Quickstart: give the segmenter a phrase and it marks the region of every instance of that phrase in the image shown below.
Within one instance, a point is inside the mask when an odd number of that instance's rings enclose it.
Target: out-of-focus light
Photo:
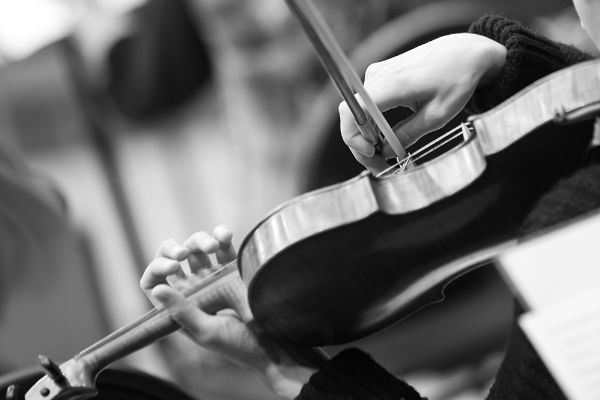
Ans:
[[[96,0],[96,4],[101,7],[118,13],[121,12],[126,12],[138,7],[147,1],[145,0]]]
[[[41,48],[68,35],[73,29],[79,18],[87,12],[106,12],[116,14],[125,13],[143,4],[147,0],[5,0],[0,0],[0,65],[2,58],[14,60],[26,57]]]
[[[58,0],[0,0],[0,50],[7,59],[17,59],[25,57],[45,45],[66,35],[72,27],[75,20],[75,14],[66,2]]]

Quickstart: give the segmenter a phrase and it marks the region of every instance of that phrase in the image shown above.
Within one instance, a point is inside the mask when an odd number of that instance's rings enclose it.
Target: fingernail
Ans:
[[[189,254],[188,248],[181,246],[175,250],[175,256],[177,259],[186,258]]]
[[[213,250],[217,248],[218,248],[218,242],[216,239],[212,238],[207,238],[202,241],[202,246],[208,250]]]
[[[173,303],[171,296],[166,291],[160,287],[162,285],[158,285],[152,290],[151,295],[164,306],[166,307]]]
[[[213,234],[218,240],[222,242],[225,241],[231,241],[233,234],[225,225],[219,225],[214,229]]]

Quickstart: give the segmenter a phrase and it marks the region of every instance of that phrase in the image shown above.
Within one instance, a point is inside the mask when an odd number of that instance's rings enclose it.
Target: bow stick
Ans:
[[[357,73],[335,39],[331,31],[311,0],[286,0],[288,6],[300,23],[316,51],[320,60],[341,96],[347,103],[362,134],[375,145],[376,150],[381,150],[383,140],[387,141],[398,158],[402,160],[406,155],[406,151],[379,109],[367,93]],[[358,94],[364,103],[365,111],[354,94]]]

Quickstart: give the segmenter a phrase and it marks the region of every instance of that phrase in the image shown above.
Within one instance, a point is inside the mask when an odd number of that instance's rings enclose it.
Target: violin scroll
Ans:
[[[10,392],[13,400],[83,400],[91,398],[97,395],[97,391],[94,385],[94,377],[91,371],[86,368],[84,364],[72,359],[64,363],[59,366],[44,356],[38,356],[38,362],[46,372],[46,375],[37,381],[27,392],[23,397],[19,392],[21,391],[16,387],[7,391],[7,400]]]

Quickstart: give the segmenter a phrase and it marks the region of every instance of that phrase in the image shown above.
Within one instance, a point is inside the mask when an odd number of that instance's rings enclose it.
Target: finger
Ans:
[[[384,112],[400,106],[406,107],[414,111],[426,95],[423,91],[422,85],[415,84],[415,80],[410,78],[413,75],[403,70],[402,65],[405,63],[401,61],[405,57],[401,55],[388,60],[371,64],[367,69],[365,75],[364,86],[365,90],[379,109]],[[361,99],[358,99],[362,105]]]
[[[397,158],[397,155],[387,141],[384,141],[382,146],[381,155],[382,158],[385,159]]]
[[[342,101],[338,108],[340,119],[340,130],[343,140],[347,146],[366,157],[372,157],[375,153],[375,149],[374,145],[362,136],[355,122],[354,117],[346,103]]]
[[[409,118],[422,111],[425,105],[430,102],[435,97],[435,93],[427,90],[421,87],[416,87],[410,82],[405,82],[401,85],[398,81],[394,85],[390,85],[385,79],[373,79],[365,82],[365,88],[369,93],[373,101],[382,112],[401,107],[409,108],[413,113]],[[401,124],[397,124],[393,130],[396,137],[404,147],[408,146],[414,143],[416,139],[424,134],[420,131],[406,131]],[[382,154],[387,157],[395,155],[390,146],[386,144],[383,149]],[[397,90],[400,86],[403,90]],[[377,76],[376,73],[371,76]],[[385,72],[385,69],[380,70]],[[381,73],[385,76],[384,72]]]
[[[346,103],[341,103],[339,108],[340,118],[340,130],[343,139],[347,146],[367,157],[373,157],[376,152],[371,140],[364,137],[357,126],[355,121]],[[381,155],[385,158],[389,158],[396,157],[397,155],[387,141],[382,141]],[[394,133],[402,145],[406,146],[411,144],[415,141],[407,135],[403,130],[399,130]],[[409,103],[409,99],[404,102],[400,102],[399,106],[406,106],[405,103]],[[364,107],[362,99],[357,95],[358,102]],[[392,107],[381,107],[382,111],[386,111]],[[417,109],[415,105],[409,106],[412,110]],[[379,106],[376,101],[375,104]]]
[[[372,174],[376,175],[380,172],[388,168],[390,166],[386,162],[384,158],[380,156],[371,157],[367,157],[357,152],[353,149],[349,149],[357,161],[367,168]]]
[[[202,275],[211,269],[212,263],[209,254],[215,253],[219,247],[219,241],[206,232],[202,231],[203,232],[196,232],[185,241],[184,245],[190,252],[188,259],[190,270],[193,274],[198,274]]]
[[[204,345],[210,343],[213,338],[217,337],[217,326],[214,322],[214,317],[204,312],[190,302],[178,291],[166,285],[158,285],[152,290],[151,295],[157,303],[163,306],[168,312],[170,317],[192,336],[199,343]]]
[[[167,239],[160,244],[155,254],[155,258],[162,257],[170,258],[175,260],[182,261],[188,257],[189,253],[188,249],[183,246],[173,239]]]
[[[419,110],[404,120],[399,122],[392,128],[397,135],[401,134],[409,138],[409,140],[413,142],[422,136],[441,128],[455,116],[458,112],[453,115],[444,112],[442,107],[437,105],[433,102],[430,102],[426,104]]]
[[[231,309],[225,309],[218,311],[215,315],[223,317],[233,318],[238,320],[238,321],[242,322],[242,319],[240,315],[235,310]]]
[[[158,257],[151,262],[145,270],[140,280],[140,287],[145,291],[150,290],[157,285],[167,283],[167,277],[171,276],[175,276],[180,279],[185,279],[185,275],[178,261],[163,257]]]
[[[413,111],[417,110],[419,101],[422,96],[422,93],[414,93],[406,89],[401,92],[393,92],[387,87],[378,84],[378,85],[365,86],[365,91],[367,88],[372,101],[379,109],[382,113],[398,107],[406,107]]]
[[[232,243],[233,234],[225,225],[221,225],[216,227],[213,231],[213,236],[219,243],[219,247],[216,253],[217,261],[221,264],[225,264],[235,260],[237,257],[237,253]]]

